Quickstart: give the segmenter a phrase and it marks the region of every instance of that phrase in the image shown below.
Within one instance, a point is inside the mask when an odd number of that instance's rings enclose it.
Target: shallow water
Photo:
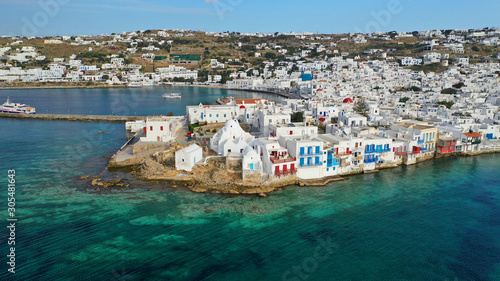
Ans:
[[[123,124],[33,120],[0,119],[1,173],[5,179],[0,198],[6,211],[7,169],[16,169],[16,215],[19,220],[16,230],[16,275],[7,273],[6,257],[0,275],[1,280],[357,280],[500,280],[500,155],[438,159],[408,167],[400,167],[371,174],[351,176],[345,181],[332,183],[325,187],[289,187],[266,198],[193,193],[169,188],[160,184],[133,184],[130,188],[96,192],[76,176],[99,173],[105,167],[107,160],[124,142],[125,133]],[[1,231],[0,255],[8,255],[7,243],[8,231]]]

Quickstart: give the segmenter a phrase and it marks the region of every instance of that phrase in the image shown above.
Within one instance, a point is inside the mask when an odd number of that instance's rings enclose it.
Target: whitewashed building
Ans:
[[[175,164],[176,170],[192,171],[193,166],[197,163],[201,161],[203,158],[203,149],[196,144],[193,144],[189,146],[180,150],[175,153]]]

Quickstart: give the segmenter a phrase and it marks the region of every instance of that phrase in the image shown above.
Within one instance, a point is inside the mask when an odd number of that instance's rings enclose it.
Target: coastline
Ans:
[[[136,161],[129,161],[121,165],[111,159],[106,169],[125,168],[132,169],[131,175],[138,180],[145,183],[150,182],[156,182],[168,184],[170,188],[186,188],[193,192],[200,193],[228,194],[239,195],[257,195],[263,197],[267,197],[270,193],[281,190],[289,186],[297,185],[302,187],[307,186],[314,186],[316,187],[325,186],[333,182],[346,180],[346,177],[362,174],[375,173],[384,170],[409,165],[413,165],[436,159],[455,157],[472,157],[487,154],[495,154],[500,152],[495,150],[489,150],[466,153],[461,152],[443,155],[439,154],[435,154],[430,157],[424,157],[411,164],[396,163],[381,165],[377,166],[375,170],[364,171],[364,170],[355,170],[348,173],[340,174],[333,176],[307,180],[298,178],[295,174],[282,177],[270,176],[266,179],[261,181],[245,181],[241,179],[241,172],[224,165],[226,160],[213,162],[195,166],[192,172],[178,171],[174,168],[163,165],[172,157],[179,146],[173,146],[173,149],[165,153],[165,151],[154,152],[141,157]],[[114,181],[110,182],[102,181],[100,177],[94,177],[93,186],[102,186],[106,187],[121,186],[120,181]],[[200,167],[208,164],[210,167]]]
[[[200,85],[192,84],[194,85],[178,84],[172,84],[156,85],[140,87],[128,87],[124,84],[116,85],[96,84],[98,85],[55,85],[25,86],[0,86],[0,90],[24,90],[47,89],[91,89],[126,88],[136,89],[145,88],[150,88],[173,87],[194,87],[207,88],[224,89],[231,90],[223,86]],[[253,92],[259,92],[258,90]]]

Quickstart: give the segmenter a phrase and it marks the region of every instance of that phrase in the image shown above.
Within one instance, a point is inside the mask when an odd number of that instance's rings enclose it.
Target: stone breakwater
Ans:
[[[106,115],[82,115],[60,114],[20,114],[4,113],[0,113],[0,118],[13,118],[32,119],[55,120],[76,121],[99,122],[118,122],[122,123],[128,121],[142,120],[146,120],[147,117],[141,116],[128,116]]]

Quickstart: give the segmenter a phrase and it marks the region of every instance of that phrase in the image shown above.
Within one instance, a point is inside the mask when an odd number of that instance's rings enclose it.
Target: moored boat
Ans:
[[[27,114],[35,114],[36,112],[35,108],[25,104],[17,103],[12,103],[8,97],[7,101],[0,106],[0,113],[6,113]]]
[[[162,95],[163,98],[170,99],[180,99],[182,98],[181,94],[177,93],[169,93]]]

